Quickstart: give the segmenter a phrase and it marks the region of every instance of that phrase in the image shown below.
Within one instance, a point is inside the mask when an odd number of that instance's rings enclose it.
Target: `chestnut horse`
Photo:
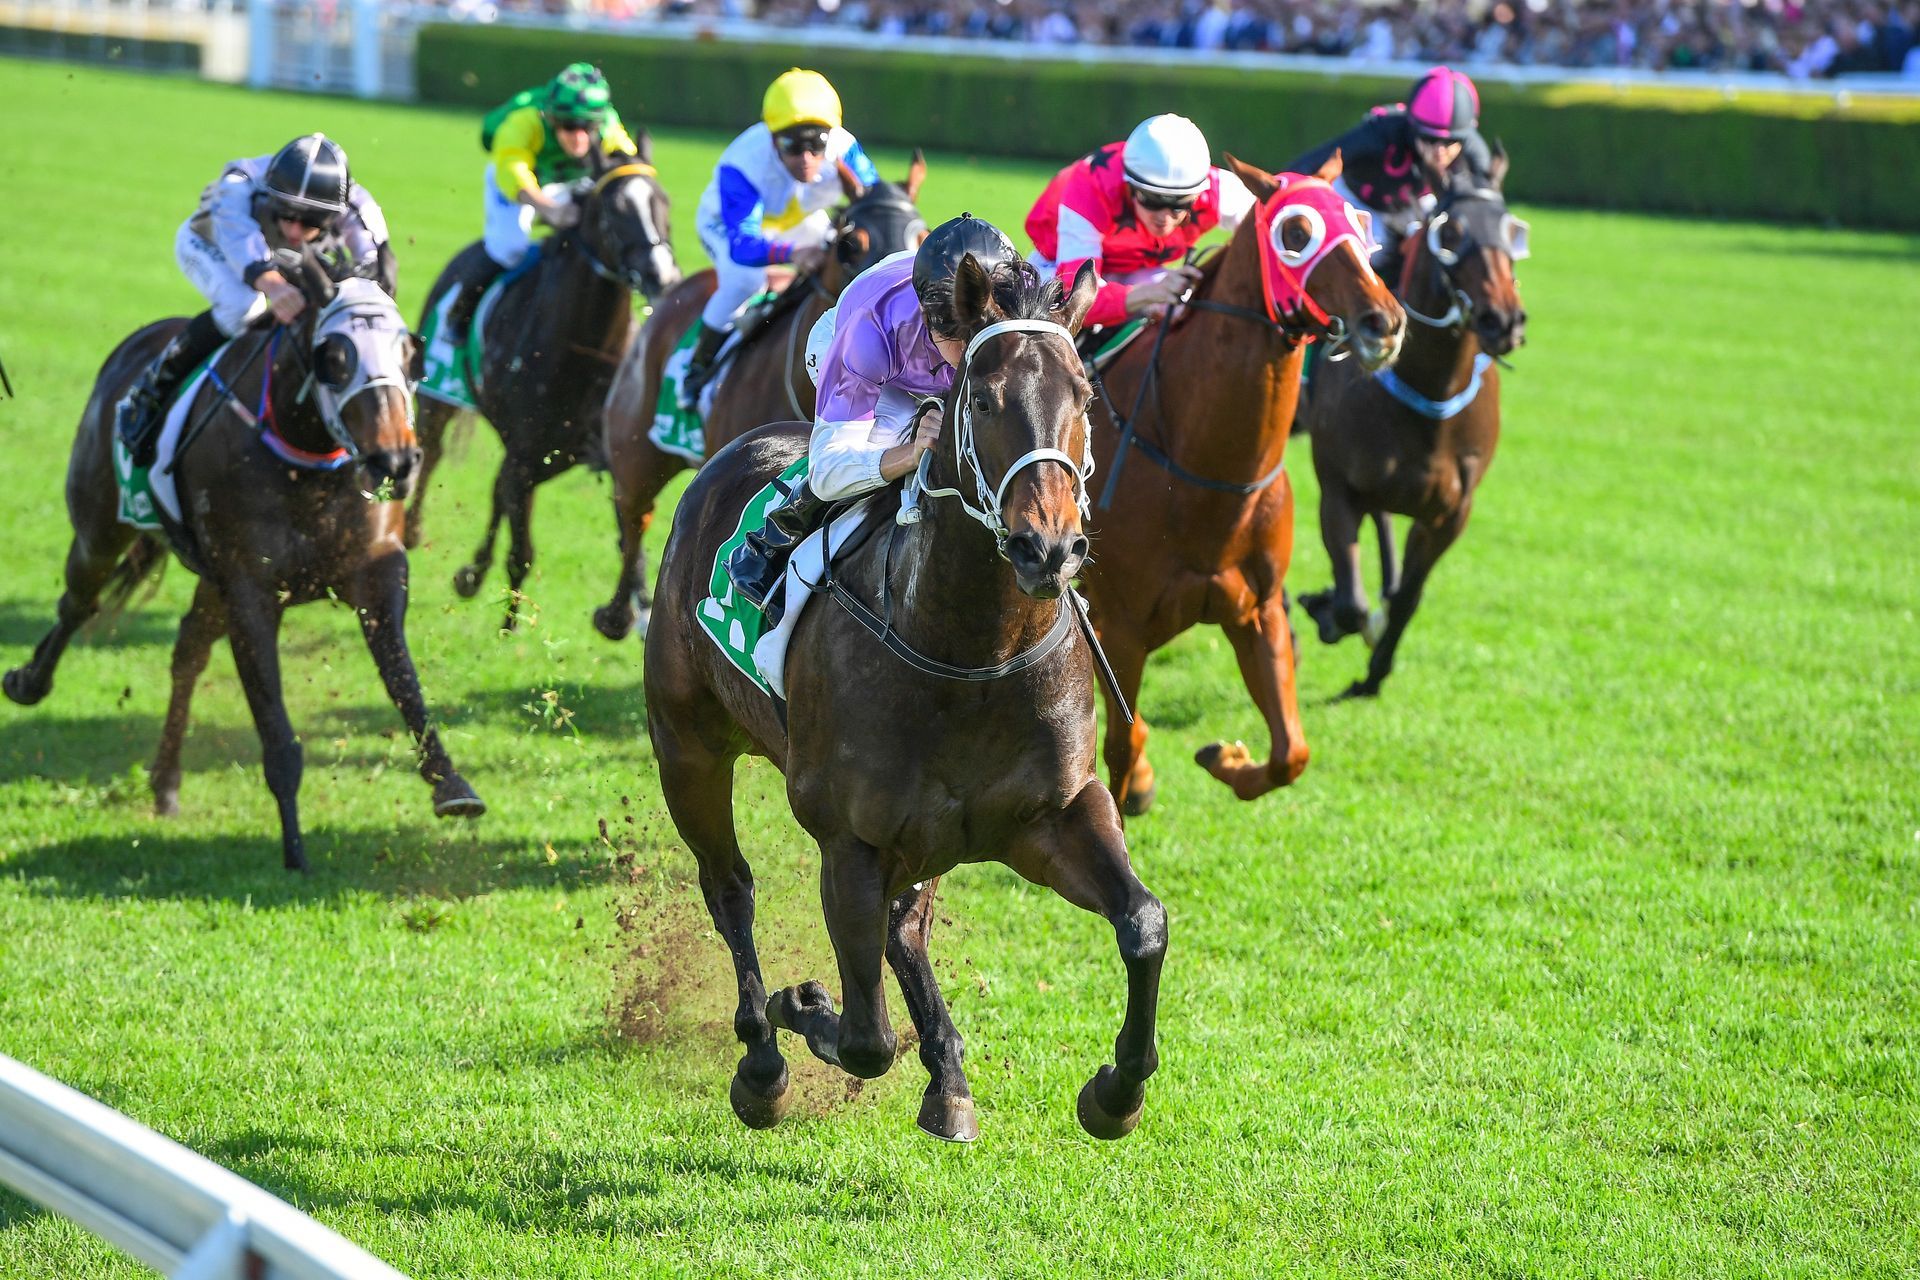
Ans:
[[[733,665],[696,623],[718,550],[746,502],[806,450],[809,423],[785,424],[750,433],[713,457],[682,496],[663,559],[655,619],[644,644],[648,719],[664,795],[677,828],[697,858],[705,901],[734,961],[738,998],[734,1027],[746,1050],[730,1089],[736,1115],[755,1129],[777,1124],[789,1102],[789,1080],[775,1030],[798,1032],[817,1057],[867,1079],[889,1070],[897,1047],[881,988],[883,956],[899,977],[930,1076],[918,1123],[936,1136],[964,1141],[978,1134],[959,1041],[926,954],[934,879],[960,864],[993,858],[1112,923],[1128,976],[1127,1010],[1113,1057],[1080,1091],[1078,1118],[1093,1136],[1118,1139],[1136,1125],[1156,1062],[1155,1020],[1167,914],[1132,872],[1115,803],[1094,775],[1093,658],[1069,583],[1086,555],[1080,474],[1091,393],[1071,340],[1094,297],[1095,275],[1084,267],[1069,298],[1022,263],[989,274],[968,256],[957,273],[954,308],[969,345],[947,405],[949,427],[925,464],[921,522],[898,526],[892,490],[875,500],[880,528],[833,564],[833,590],[799,618],[788,650],[786,715]],[[785,774],[792,811],[822,850],[821,901],[841,974],[843,1014],[817,981],[766,994],[753,938],[754,880],[738,845],[731,800],[734,762],[746,752],[769,757]]]
[[[704,423],[707,456],[751,428],[779,417],[811,418],[816,391],[802,361],[808,332],[853,278],[885,257],[917,246],[927,229],[915,202],[927,169],[922,153],[916,148],[904,181],[863,187],[843,161],[838,167],[848,203],[836,215],[829,255],[818,272],[794,279],[761,329],[722,357],[727,365]],[[610,639],[623,639],[639,624],[643,633],[651,608],[644,542],[658,495],[674,475],[692,464],[679,455],[660,450],[650,438],[663,368],[713,292],[716,280],[711,269],[692,274],[661,302],[629,350],[608,396],[604,422],[619,538],[621,568],[610,601],[594,611],[595,628]]]
[[[289,328],[243,335],[219,354],[191,403],[187,419],[201,430],[173,460],[184,539],[201,578],[172,653],[172,698],[150,778],[158,814],[177,814],[181,749],[192,693],[217,639],[226,634],[262,742],[266,781],[278,805],[285,867],[307,869],[297,805],[304,756],[283,703],[278,651],[280,619],[288,606],[334,597],[354,608],[386,687],[412,734],[438,816],[479,815],[486,807],[454,768],[430,721],[404,631],[408,589],[402,506],[421,456],[412,425],[410,382],[417,349],[393,301],[372,282],[352,278],[335,287],[309,255],[306,270],[287,269],[309,297],[304,315]],[[98,609],[103,592],[117,602],[169,555],[159,539],[119,522],[114,453],[115,404],[184,320],[147,325],[119,345],[103,364],[80,422],[67,474],[67,503],[74,531],[56,623],[26,665],[5,674],[6,696],[26,706],[45,698],[68,639]]]
[[[1512,264],[1527,254],[1528,228],[1509,212],[1500,185],[1508,167],[1505,152],[1496,146],[1489,186],[1482,187],[1466,173],[1431,185],[1443,194],[1435,210],[1411,232],[1405,243],[1401,297],[1414,327],[1389,377],[1334,367],[1319,371],[1304,410],[1321,490],[1320,524],[1334,574],[1333,587],[1301,598],[1325,643],[1359,631],[1373,644],[1367,674],[1341,696],[1375,696],[1391,671],[1397,647],[1420,602],[1429,572],[1466,526],[1476,489],[1493,459],[1500,427],[1499,374],[1492,362],[1524,342],[1525,312],[1519,297]],[[1378,536],[1385,617],[1370,613],[1360,575],[1359,526],[1363,515],[1373,518]],[[1397,572],[1388,512],[1410,517],[1403,566]]]
[[[487,533],[472,560],[454,575],[455,591],[465,599],[476,595],[493,560],[496,535],[503,520],[509,528],[507,630],[516,626],[520,590],[533,564],[531,521],[535,488],[585,459],[599,458],[601,413],[605,394],[632,338],[632,292],[653,301],[681,280],[669,245],[669,200],[650,162],[651,140],[641,132],[638,157],[610,156],[593,149],[578,228],[554,234],[540,248],[538,262],[506,287],[489,322],[477,406],[501,437],[505,453],[494,483]],[[446,426],[459,410],[452,404],[422,396],[419,430],[426,461],[408,518],[408,546],[418,545],[428,480],[441,457]],[[431,315],[445,291],[467,276],[484,247],[475,242],[448,264],[430,291],[422,314]]]
[[[1137,340],[1105,371],[1093,442],[1104,482],[1095,536],[1096,554],[1082,574],[1087,594],[1125,701],[1134,702],[1148,655],[1201,621],[1221,626],[1233,646],[1242,677],[1272,733],[1271,759],[1255,763],[1243,745],[1214,743],[1198,752],[1197,761],[1244,801],[1293,782],[1307,765],[1308,751],[1298,714],[1284,584],[1294,539],[1293,492],[1282,462],[1295,412],[1305,339],[1345,343],[1365,368],[1385,366],[1397,355],[1404,323],[1401,308],[1368,264],[1369,231],[1329,184],[1341,170],[1337,153],[1316,175],[1271,174],[1229,156],[1226,160],[1259,200],[1223,250],[1208,262],[1183,315]],[[1111,789],[1128,815],[1146,812],[1156,791],[1144,717],[1127,720],[1110,695],[1103,753]],[[1128,406],[1129,424],[1117,424],[1118,406]]]

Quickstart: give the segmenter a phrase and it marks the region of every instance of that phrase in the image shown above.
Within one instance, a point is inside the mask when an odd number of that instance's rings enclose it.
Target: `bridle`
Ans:
[[[1473,301],[1452,274],[1472,240],[1464,237],[1459,248],[1449,250],[1440,242],[1441,230],[1451,219],[1451,205],[1458,199],[1500,200],[1503,207],[1497,248],[1503,249],[1512,261],[1518,262],[1529,256],[1530,227],[1525,222],[1504,209],[1504,198],[1496,188],[1478,188],[1452,196],[1425,220],[1424,247],[1434,273],[1449,298],[1450,305],[1446,313],[1437,317],[1425,315],[1406,303],[1403,296],[1409,292],[1415,255],[1409,254],[1401,289],[1403,309],[1410,319],[1427,327],[1447,331],[1462,331],[1471,324],[1474,313]]]
[[[645,278],[638,269],[617,267],[604,262],[583,225],[583,233],[577,237],[577,247],[596,276],[625,289],[645,294]],[[606,191],[616,182],[639,177],[657,181],[657,171],[653,165],[633,160],[616,166],[597,176],[588,192],[589,197],[595,201],[594,216],[597,225]],[[649,202],[640,205],[641,220],[646,232],[646,247],[650,258],[668,247],[654,223]]]

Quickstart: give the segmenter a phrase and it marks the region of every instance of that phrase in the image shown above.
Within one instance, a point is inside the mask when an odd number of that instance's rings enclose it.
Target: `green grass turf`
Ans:
[[[284,628],[289,709],[306,742],[310,879],[283,875],[255,737],[223,646],[200,690],[178,821],[149,817],[143,775],[163,709],[170,636],[191,584],[178,568],[117,630],[74,649],[48,702],[0,709],[0,1047],[235,1168],[418,1276],[1911,1275],[1920,1265],[1916,1084],[1920,585],[1918,238],[1535,210],[1539,257],[1523,268],[1533,338],[1506,384],[1509,433],[1466,538],[1440,568],[1381,702],[1326,705],[1364,666],[1357,646],[1305,649],[1299,675],[1314,764],[1295,790],[1242,806],[1186,760],[1213,737],[1264,738],[1217,632],[1194,632],[1153,661],[1144,697],[1162,782],[1159,812],[1129,829],[1135,862],[1172,911],[1159,1072],[1139,1132],[1109,1147],[1079,1133],[1072,1095],[1110,1050],[1124,987],[1108,929],[992,866],[950,878],[934,950],[968,1048],[984,1138],[954,1150],[913,1131],[918,1061],[858,1091],[790,1046],[801,1102],[780,1130],[749,1134],[729,1114],[731,977],[655,788],[644,734],[638,646],[602,642],[587,622],[610,583],[613,536],[604,481],[575,473],[541,492],[535,627],[501,637],[496,603],[454,600],[448,577],[477,539],[498,446],[486,430],[442,474],[415,579],[411,640],[453,754],[493,808],[477,826],[434,823],[394,713],[344,611],[305,607]],[[0,348],[20,398],[0,405],[1,650],[21,662],[50,619],[67,535],[60,484],[73,424],[99,360],[124,331],[196,303],[171,261],[172,231],[220,162],[319,127],[341,138],[398,232],[408,308],[480,220],[475,117],[2,61],[9,195],[0,258]],[[762,949],[772,983],[832,975],[807,847],[764,764],[742,769],[743,838],[760,876]],[[45,1278],[139,1273],[69,1225],[0,1194],[0,1276]],[[1017,222],[1045,169],[937,156],[924,203]],[[720,137],[659,139],[689,262],[692,206]],[[1302,516],[1294,589],[1324,584],[1306,452],[1294,453]]]

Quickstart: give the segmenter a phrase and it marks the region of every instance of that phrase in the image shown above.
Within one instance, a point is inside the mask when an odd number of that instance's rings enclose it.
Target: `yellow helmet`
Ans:
[[[775,134],[799,124],[818,124],[832,129],[842,124],[842,109],[839,96],[824,76],[815,71],[793,68],[779,76],[768,89],[763,101],[763,120]]]

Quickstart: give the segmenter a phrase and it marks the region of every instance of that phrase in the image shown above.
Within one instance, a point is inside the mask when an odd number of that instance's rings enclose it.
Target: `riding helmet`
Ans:
[[[1468,76],[1444,66],[1436,66],[1424,74],[1410,89],[1407,109],[1408,117],[1417,132],[1427,137],[1442,140],[1456,139],[1474,131],[1478,124],[1479,98],[1476,87]]]
[[[553,120],[578,121],[599,124],[606,119],[611,103],[610,90],[603,75],[597,67],[585,62],[576,62],[565,68],[547,86],[545,111]]]
[[[348,164],[343,148],[320,132],[294,139],[278,151],[269,162],[263,184],[276,214],[308,220],[336,217],[346,209],[351,185]]]
[[[824,76],[815,71],[793,68],[782,74],[770,85],[763,99],[763,120],[772,132],[778,134],[797,125],[814,125],[832,129],[842,125],[842,107],[838,94]]]
[[[994,225],[969,213],[963,213],[933,229],[915,252],[911,283],[917,296],[925,305],[930,288],[937,282],[953,278],[965,256],[971,254],[979,264],[990,271],[997,265],[1018,261],[1020,256],[1012,241]]]
[[[1124,145],[1122,158],[1126,181],[1139,190],[1170,196],[1190,196],[1206,189],[1212,170],[1210,149],[1201,131],[1190,119],[1174,114],[1161,114],[1149,118],[1136,127]]]

